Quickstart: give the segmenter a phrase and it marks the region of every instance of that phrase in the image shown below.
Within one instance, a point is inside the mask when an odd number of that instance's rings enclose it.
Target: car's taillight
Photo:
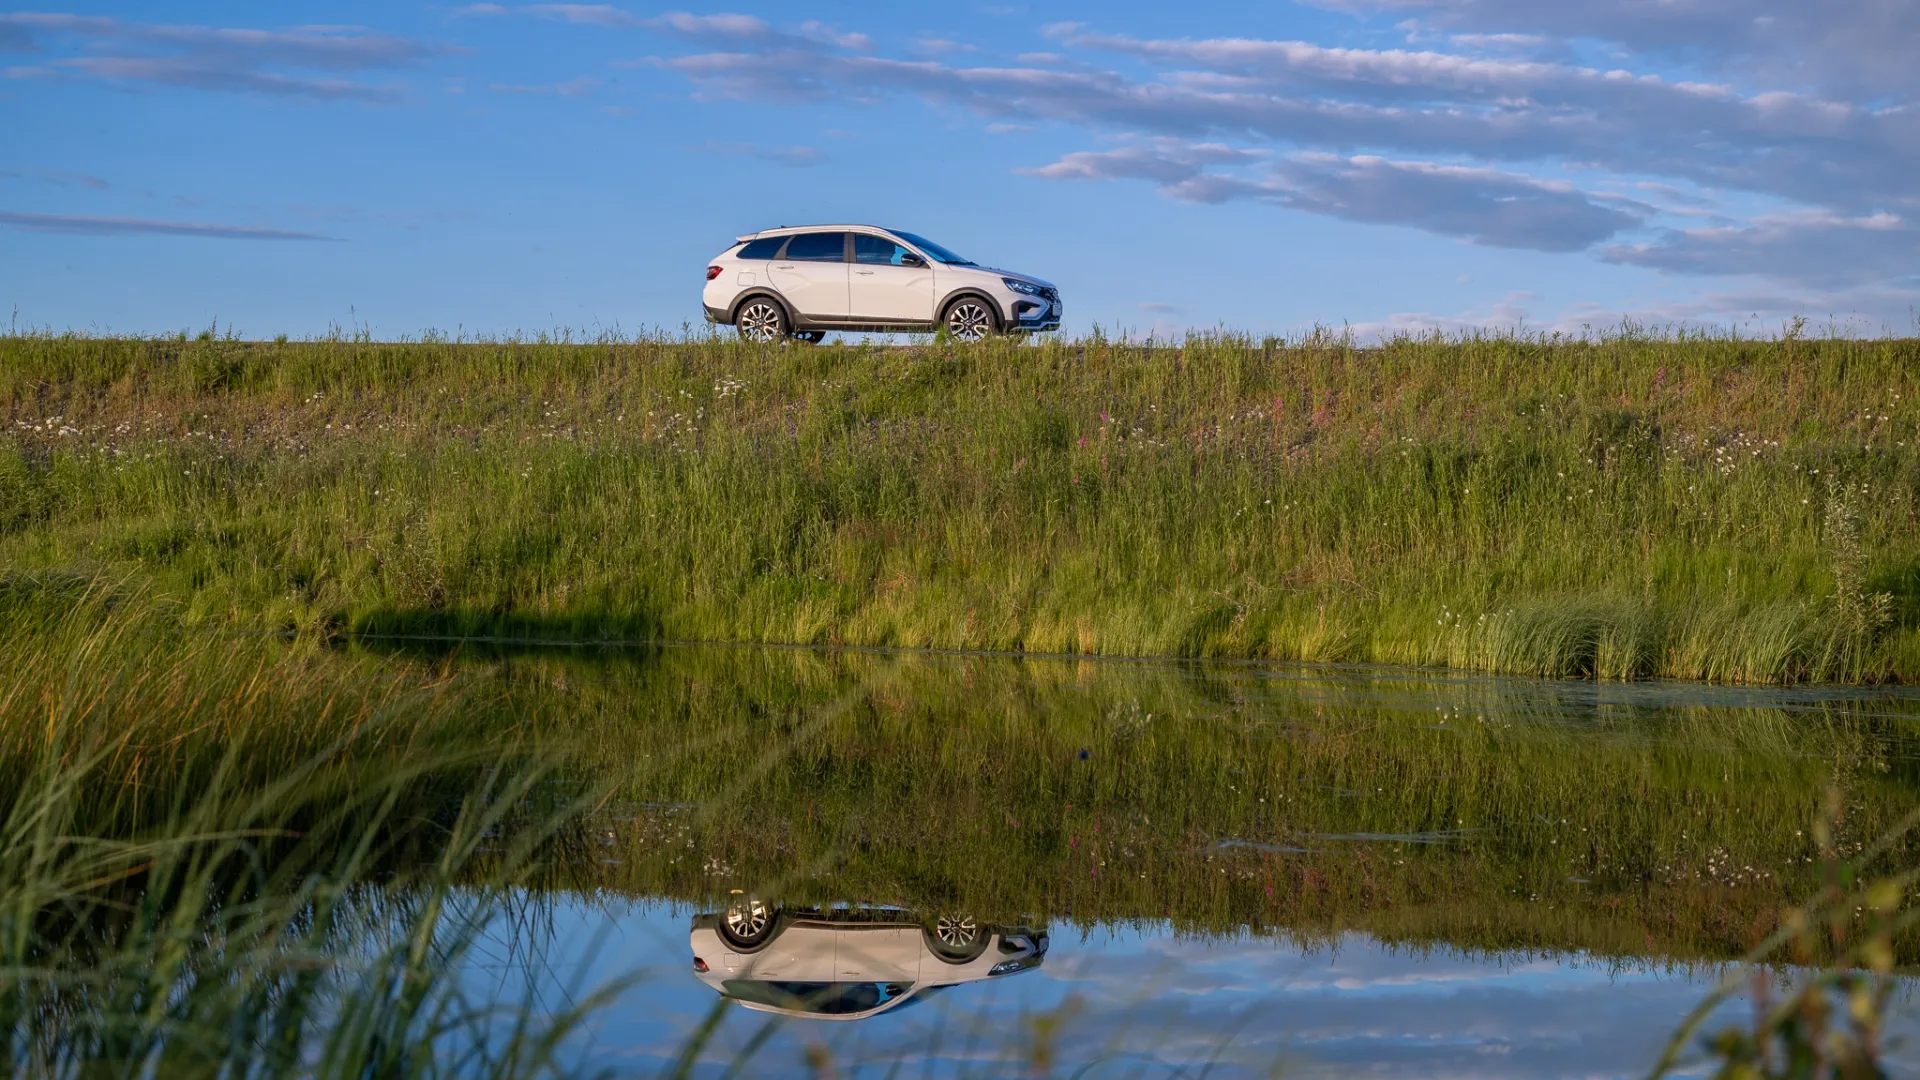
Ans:
[[[710,282],[718,277],[722,272],[722,267],[715,265],[707,267],[706,276],[706,280]]]
[[[705,960],[697,956],[693,958],[693,964],[694,970],[698,973],[705,973],[709,971],[709,966]]]

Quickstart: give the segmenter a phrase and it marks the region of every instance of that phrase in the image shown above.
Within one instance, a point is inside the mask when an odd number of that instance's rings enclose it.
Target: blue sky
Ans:
[[[35,328],[154,333],[218,323],[253,337],[366,327],[377,335],[674,329],[697,320],[704,263],[735,234],[784,223],[864,220],[917,231],[980,261],[1041,275],[1063,286],[1071,329],[1303,331],[1317,323],[1375,331],[1687,322],[1771,330],[1795,314],[1865,332],[1914,331],[1920,295],[1920,5],[1907,0],[1625,0],[1607,5],[1503,0],[1319,0],[1315,3],[734,3],[690,12],[634,5],[150,2],[0,12],[0,313]]]

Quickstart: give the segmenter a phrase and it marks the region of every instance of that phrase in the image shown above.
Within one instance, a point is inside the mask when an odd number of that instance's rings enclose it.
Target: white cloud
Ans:
[[[1567,184],[1488,168],[1390,159],[1372,155],[1343,156],[1313,152],[1293,154],[1250,176],[1208,171],[1206,166],[1264,161],[1264,155],[1218,143],[1189,143],[1165,138],[1109,150],[1070,152],[1049,165],[1023,171],[1050,179],[1077,180],[1137,179],[1155,182],[1164,194],[1185,201],[1211,203],[1248,199],[1365,223],[1409,226],[1483,245],[1549,251],[1578,251],[1638,225],[1646,205],[1616,197],[1602,200]]]
[[[1540,34],[1557,40],[1586,39],[1612,42],[1635,54],[1672,56],[1745,78],[1805,85],[1838,94],[1911,96],[1915,87],[1914,51],[1920,47],[1920,7],[1909,0],[1688,0],[1618,0],[1612,3],[1542,3],[1537,0],[1318,0],[1320,6],[1362,13],[1415,13],[1426,23],[1445,30]]]
[[[186,222],[138,218],[46,214],[0,211],[0,226],[73,235],[163,235],[245,240],[297,240],[312,241],[333,239],[316,233],[220,223]]]
[[[49,34],[77,40],[83,55],[58,57],[21,74],[28,77],[88,78],[128,85],[157,85],[323,99],[391,103],[403,97],[402,87],[314,73],[352,73],[409,67],[454,50],[415,39],[349,27],[311,26],[277,30],[128,22],[110,17],[38,12],[0,13],[0,32]]]
[[[490,84],[488,88],[491,92],[503,93],[572,96],[583,96],[592,92],[601,85],[601,80],[592,76],[582,76],[552,84],[508,84],[498,83]]]
[[[818,148],[804,145],[796,145],[784,147],[765,147],[752,143],[715,141],[704,144],[699,148],[707,152],[729,156],[746,157],[792,167],[807,167],[824,163],[827,159],[826,154]]]
[[[1920,226],[1912,220],[1884,211],[1865,215],[1843,215],[1819,208],[1758,216],[1749,223],[1669,230],[1654,241],[1610,246],[1605,253],[1607,260],[1690,274],[1731,275],[1750,273],[1756,267],[1793,267],[1792,278],[1817,285],[1842,286],[1878,281],[1920,281]]]

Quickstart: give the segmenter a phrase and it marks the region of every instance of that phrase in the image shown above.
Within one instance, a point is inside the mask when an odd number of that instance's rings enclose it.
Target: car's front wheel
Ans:
[[[944,962],[957,964],[970,962],[984,953],[990,936],[987,929],[970,916],[963,913],[942,913],[923,929],[927,947]]]
[[[998,319],[989,302],[977,297],[963,296],[948,306],[942,320],[944,328],[953,339],[965,342],[981,341],[998,330]]]
[[[743,339],[760,343],[778,342],[788,334],[788,323],[785,311],[779,304],[769,299],[762,297],[750,300],[739,309],[735,318],[736,330]]]

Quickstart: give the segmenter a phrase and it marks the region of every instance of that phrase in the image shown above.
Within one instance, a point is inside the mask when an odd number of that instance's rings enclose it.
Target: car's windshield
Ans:
[[[948,265],[973,266],[977,264],[956,254],[945,248],[924,238],[908,232],[897,230],[892,230],[896,235],[912,244],[937,261]]]

